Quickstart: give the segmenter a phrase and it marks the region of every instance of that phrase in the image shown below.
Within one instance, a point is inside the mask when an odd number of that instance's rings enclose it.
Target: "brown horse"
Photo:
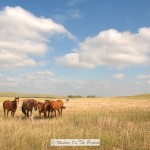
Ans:
[[[45,115],[49,117],[50,115],[51,108],[50,105],[51,102],[55,102],[56,101],[46,100],[45,99],[44,106],[46,113]],[[47,114],[48,112],[48,116]]]
[[[32,116],[32,111],[34,107],[35,112],[37,110],[37,106],[38,102],[36,100],[32,99],[25,99],[22,104],[22,112],[24,113],[25,117],[29,117],[29,112],[31,112],[30,114],[30,118]]]
[[[63,101],[61,100],[56,100],[58,101],[54,101],[50,102],[51,114],[51,118],[53,114],[53,110],[55,114],[55,118],[56,116],[56,109],[58,111],[59,115],[62,115],[62,109],[64,109],[65,108],[63,104]]]
[[[17,106],[19,103],[19,97],[15,97],[15,100],[13,101],[7,100],[3,102],[4,115],[5,117],[5,112],[7,109],[7,117],[10,110],[11,112],[12,117],[14,117],[17,107]]]
[[[37,108],[39,111],[39,116],[41,119],[41,113],[44,113],[44,117],[46,117],[46,110],[44,106],[44,103],[40,102],[39,102],[38,101]]]

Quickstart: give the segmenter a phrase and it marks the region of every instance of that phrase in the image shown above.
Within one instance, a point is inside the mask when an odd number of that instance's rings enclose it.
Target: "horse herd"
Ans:
[[[56,111],[58,111],[59,115],[62,115],[62,109],[64,109],[65,108],[62,100],[50,101],[52,100],[45,100],[45,102],[39,102],[34,99],[24,99],[22,103],[21,109],[23,113],[25,116],[25,118],[31,117],[32,115],[33,108],[35,111],[38,110],[40,119],[41,117],[42,112],[44,115],[44,117],[51,117],[52,119],[53,113],[54,112],[56,118]],[[10,110],[12,117],[14,117],[16,111],[19,103],[19,97],[14,97],[16,98],[12,101],[8,100],[6,100],[3,102],[4,116],[6,115],[6,110],[7,112],[7,117]],[[51,116],[50,114],[51,112]]]

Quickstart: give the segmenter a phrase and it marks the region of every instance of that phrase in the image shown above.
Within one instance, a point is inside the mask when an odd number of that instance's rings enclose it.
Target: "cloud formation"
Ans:
[[[146,74],[148,75],[139,75],[138,78],[141,79],[150,79],[150,74]]]
[[[122,79],[126,76],[123,74],[115,74],[114,73],[113,78],[120,79]]]
[[[0,74],[0,85],[1,89],[8,91],[12,91],[24,92],[25,89],[26,93],[32,93],[36,92],[41,93],[50,93],[64,95],[70,95],[68,94],[76,95],[80,95],[95,94],[99,95],[100,94],[107,89],[111,89],[112,88],[111,83],[107,80],[91,79],[93,80],[79,79],[72,79],[59,77],[58,75],[53,72],[49,70],[40,70],[36,71],[29,72],[13,75]]]
[[[56,58],[57,63],[72,67],[93,68],[100,66],[112,66],[118,68],[123,68],[128,67],[134,65],[145,65],[149,63],[150,57],[150,28],[149,28],[143,27],[145,28],[140,28],[137,33],[124,32],[120,32],[114,29],[106,30],[101,32],[97,35],[93,37],[88,37],[81,43],[79,43],[79,47],[76,51],[75,53],[70,53],[65,55],[61,57]]]
[[[150,84],[150,74],[144,74],[142,75],[143,74],[140,75],[136,78],[144,81],[149,84]]]
[[[28,66],[36,66],[40,63],[36,61],[30,56],[35,55],[40,56],[45,54],[48,49],[49,51],[48,42],[48,38],[53,35],[58,34],[65,34],[68,38],[72,39],[74,38],[72,34],[66,29],[61,25],[56,23],[52,20],[41,17],[37,17],[26,10],[18,6],[16,7],[6,7],[0,11],[0,29],[1,27],[0,34],[0,68],[12,68]]]
[[[68,0],[68,5],[70,6],[74,6],[78,4],[85,3],[87,1],[85,0]]]

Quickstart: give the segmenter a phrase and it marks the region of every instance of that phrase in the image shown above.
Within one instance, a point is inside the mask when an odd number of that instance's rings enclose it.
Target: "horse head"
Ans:
[[[49,100],[45,100],[44,105],[44,109],[46,110],[50,103],[50,101]]]
[[[33,104],[34,109],[36,112],[37,108],[38,102],[35,100],[34,99]]]
[[[18,105],[19,103],[19,97],[15,97],[15,100],[13,100],[17,102]]]

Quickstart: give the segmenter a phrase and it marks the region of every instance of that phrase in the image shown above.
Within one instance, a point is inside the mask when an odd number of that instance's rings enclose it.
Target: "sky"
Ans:
[[[150,6],[150,0],[128,0],[124,1],[116,0],[44,0],[1,0],[0,3],[0,92],[8,92],[35,93],[61,95],[77,95],[86,96],[91,95],[111,97],[112,96],[121,96],[141,94],[146,93],[150,93]]]

